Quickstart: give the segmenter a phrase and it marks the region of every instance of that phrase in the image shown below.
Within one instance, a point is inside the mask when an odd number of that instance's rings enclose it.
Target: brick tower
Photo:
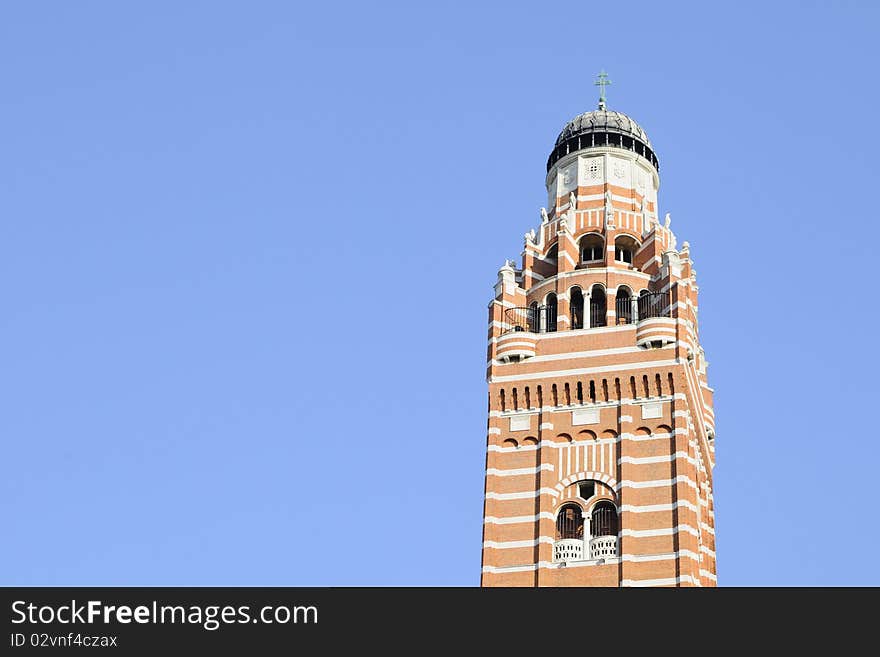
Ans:
[[[688,241],[677,248],[668,213],[663,221],[658,213],[659,163],[647,135],[631,117],[605,108],[604,93],[598,109],[573,118],[559,135],[547,163],[548,209],[542,209],[540,226],[526,234],[521,267],[509,260],[501,267],[489,311],[488,379],[489,401],[481,582],[483,586],[587,586],[716,585],[712,473],[714,462],[713,390],[707,384],[705,357],[698,338],[698,289]]]

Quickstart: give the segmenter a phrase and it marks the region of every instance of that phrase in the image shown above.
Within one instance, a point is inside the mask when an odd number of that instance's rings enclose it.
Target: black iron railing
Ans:
[[[656,292],[654,293],[644,293],[638,297],[638,318],[641,320],[658,317],[670,317],[669,296],[668,292]]]
[[[629,324],[635,321],[657,317],[670,317],[669,293],[644,293],[638,297],[627,296],[615,298],[615,314],[617,324]],[[517,307],[506,309],[504,313],[504,321],[508,326],[505,332],[522,331],[537,333],[553,332],[557,331],[557,304],[552,303],[545,305],[534,305],[527,307]],[[606,299],[603,295],[599,300],[591,299],[588,310],[589,327],[603,327],[607,325],[606,312],[607,306]],[[571,329],[584,328],[584,319],[582,305],[571,306]]]
[[[505,322],[509,325],[506,332],[517,331],[539,332],[540,328],[540,309],[544,307],[533,306],[531,307],[516,307],[505,310]]]
[[[633,297],[626,295],[628,296],[617,296],[615,302],[615,314],[617,324],[629,324],[633,322]]]
[[[616,536],[618,532],[618,521],[617,512],[612,504],[605,502],[601,502],[593,509],[591,520],[591,535],[595,537],[604,536]]]
[[[582,511],[577,505],[570,504],[563,507],[558,514],[556,524],[557,534],[556,538],[558,540],[583,538],[583,527],[584,523]]]

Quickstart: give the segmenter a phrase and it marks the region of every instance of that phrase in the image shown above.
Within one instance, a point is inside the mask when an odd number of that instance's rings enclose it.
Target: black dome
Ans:
[[[547,171],[562,157],[570,153],[589,148],[604,146],[620,147],[638,153],[650,161],[659,171],[659,163],[646,133],[635,121],[623,113],[604,109],[599,109],[581,114],[569,121],[557,137],[554,148],[548,160]]]

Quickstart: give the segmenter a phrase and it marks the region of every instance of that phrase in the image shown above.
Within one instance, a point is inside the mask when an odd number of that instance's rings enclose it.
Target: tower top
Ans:
[[[567,123],[559,134],[547,163],[548,172],[559,159],[571,153],[595,147],[613,146],[633,151],[646,158],[659,170],[659,164],[648,136],[638,123],[626,114],[601,107],[602,101],[600,101],[600,108],[578,115]]]
[[[594,84],[600,87],[600,93],[598,107],[599,110],[606,110],[606,102],[605,87],[612,83],[607,74],[603,69],[598,75]]]

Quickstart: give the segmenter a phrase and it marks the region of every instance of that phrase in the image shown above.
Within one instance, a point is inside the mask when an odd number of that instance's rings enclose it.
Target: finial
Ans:
[[[599,74],[595,83],[594,84],[600,87],[600,94],[598,108],[600,110],[606,110],[606,104],[605,87],[613,83],[608,78],[607,74],[603,69]]]

